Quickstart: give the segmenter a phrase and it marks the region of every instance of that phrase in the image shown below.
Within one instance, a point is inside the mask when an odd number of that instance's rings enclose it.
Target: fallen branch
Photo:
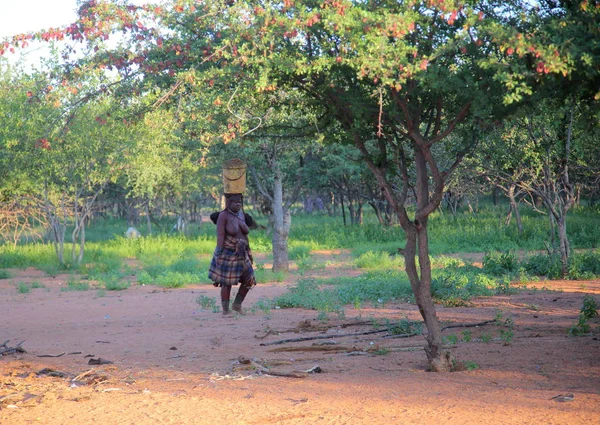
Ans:
[[[8,347],[7,343],[11,340],[5,340],[0,347],[0,356],[17,353],[17,352],[22,353],[28,353],[21,347],[24,342],[26,342],[24,340],[20,342],[14,347]]]
[[[411,333],[407,334],[402,334],[390,335],[382,337],[384,339],[402,338],[406,338],[416,336],[421,334],[418,333]]]
[[[299,352],[297,351],[306,352],[324,352],[328,353],[339,352],[348,352],[356,348],[353,347],[351,348],[347,346],[334,345],[332,346],[316,346],[301,346],[287,347],[283,347],[275,348],[268,351],[273,353],[288,352]]]
[[[49,357],[51,358],[60,357],[66,354],[65,352],[64,352],[57,355],[52,355],[48,354],[38,355],[35,357],[42,358]]]
[[[74,381],[79,381],[84,377],[89,375],[97,371],[95,369],[91,369],[82,373],[76,377],[71,380]]]
[[[326,331],[332,328],[340,327],[341,328],[345,328],[355,326],[372,325],[374,321],[359,321],[339,324],[335,324],[330,326],[321,324],[314,326],[309,319],[304,321],[300,322],[298,326],[278,331],[269,327],[265,331],[265,335],[255,335],[255,338],[259,339],[263,339],[270,335],[276,335],[284,333],[295,333],[313,331],[317,332],[320,331]]]
[[[490,320],[482,322],[471,324],[463,324],[449,325],[442,328],[441,331],[452,328],[463,328],[472,327],[483,326],[491,323],[495,323],[497,321],[495,320]]]
[[[336,335],[329,335],[310,337],[296,338],[280,340],[266,343],[261,343],[260,346],[265,346],[276,345],[295,342],[300,342],[312,340],[323,339],[329,339],[345,337],[366,335],[385,332],[389,332],[389,329],[381,329],[383,330],[378,330],[362,332],[358,333],[340,334]]]
[[[305,378],[308,374],[308,372],[298,372],[300,371],[284,372],[274,371],[267,368],[261,365],[255,361],[247,358],[243,356],[239,356],[238,361],[242,364],[249,364],[256,368],[256,369],[262,373],[273,376],[287,377],[296,378]]]

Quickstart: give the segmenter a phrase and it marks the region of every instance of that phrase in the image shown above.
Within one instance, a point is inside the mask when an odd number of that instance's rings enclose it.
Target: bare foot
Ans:
[[[243,310],[241,305],[235,305],[235,303],[232,307],[232,310],[236,311],[237,313],[241,315],[245,315],[246,314],[244,310]]]

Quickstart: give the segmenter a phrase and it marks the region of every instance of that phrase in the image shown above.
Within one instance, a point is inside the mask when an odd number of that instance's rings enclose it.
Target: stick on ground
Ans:
[[[342,334],[334,335],[328,335],[311,337],[295,338],[281,340],[265,343],[261,343],[260,346],[266,346],[284,344],[284,343],[299,342],[321,339],[329,339],[345,337],[366,335],[385,332],[389,332],[389,329],[381,329],[383,330],[378,330],[355,333]]]

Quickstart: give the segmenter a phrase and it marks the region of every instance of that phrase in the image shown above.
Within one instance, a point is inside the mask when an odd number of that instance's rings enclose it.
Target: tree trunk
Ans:
[[[428,345],[425,350],[432,371],[439,372],[451,371],[453,367],[453,360],[450,352],[443,350],[441,327],[437,316],[431,292],[431,265],[429,257],[428,236],[427,230],[428,220],[428,214],[421,214],[433,200],[430,199],[428,165],[422,148],[415,145],[415,151],[417,207],[416,217],[412,228],[407,234],[407,247],[410,239],[410,253],[405,253],[406,268],[419,310],[429,331],[426,338]],[[415,261],[415,249],[418,249],[419,267],[419,273],[417,273]],[[443,187],[435,187],[436,191],[439,195],[440,201]]]
[[[152,233],[151,213],[150,212],[150,201],[148,198],[148,202],[145,205],[146,222],[147,226],[148,235],[151,235]]]
[[[559,250],[561,261],[561,268],[562,276],[565,277],[568,275],[568,271],[570,250],[570,246],[567,235],[567,227],[566,223],[565,214],[560,217],[557,221],[557,227],[559,243]]]
[[[523,227],[517,201],[516,200],[515,193],[516,185],[511,184],[507,193],[509,200],[511,211],[514,213],[517,226],[519,235],[523,234]]]
[[[285,271],[289,271],[288,241],[289,231],[291,223],[291,215],[286,219],[285,215],[289,215],[289,211],[284,210],[283,201],[283,190],[282,179],[279,171],[277,168],[274,173],[273,214],[273,233],[272,237],[273,253],[273,272]]]

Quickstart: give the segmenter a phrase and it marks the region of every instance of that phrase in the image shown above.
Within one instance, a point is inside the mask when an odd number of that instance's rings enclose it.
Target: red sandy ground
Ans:
[[[479,368],[450,373],[427,373],[423,336],[400,339],[384,338],[385,333],[357,336],[341,336],[374,329],[368,325],[346,325],[372,318],[396,321],[404,318],[420,320],[415,305],[402,303],[357,310],[348,305],[345,320],[331,316],[327,323],[317,319],[317,312],[298,309],[276,309],[227,318],[199,307],[197,296],[218,297],[217,289],[207,285],[168,290],[136,285],[124,291],[98,296],[97,291],[63,292],[68,276],[48,277],[33,269],[11,271],[13,278],[0,280],[1,325],[0,339],[12,346],[23,340],[24,352],[0,357],[0,425],[53,424],[347,424],[357,425],[396,424],[600,424],[600,362],[599,319],[591,319],[593,335],[569,338],[566,331],[576,323],[584,294],[594,295],[600,302],[600,281],[551,281],[532,283],[516,294],[477,299],[468,307],[451,308],[438,306],[438,316],[444,324],[469,324],[493,319],[499,312],[515,321],[514,338],[508,344],[499,338],[502,327],[492,324],[479,327],[448,329],[443,334],[458,336],[458,342],[448,348],[458,360],[471,362]],[[285,283],[260,284],[248,295],[247,306],[282,293],[297,277],[293,272]],[[307,371],[317,364],[323,371],[300,378],[270,376],[238,362],[239,355],[253,360],[275,372]],[[264,346],[259,345],[277,340],[322,335],[341,335],[335,338]],[[21,295],[16,289],[16,283],[36,281],[46,286]],[[345,267],[318,272],[322,274],[357,273]],[[45,368],[65,373],[60,377],[36,373]],[[100,358],[113,362],[105,365],[88,365],[89,360]],[[472,342],[461,342],[461,331],[471,331]],[[555,396],[573,394],[565,402]],[[487,344],[479,337],[493,337]],[[61,357],[39,357],[64,353]]]

